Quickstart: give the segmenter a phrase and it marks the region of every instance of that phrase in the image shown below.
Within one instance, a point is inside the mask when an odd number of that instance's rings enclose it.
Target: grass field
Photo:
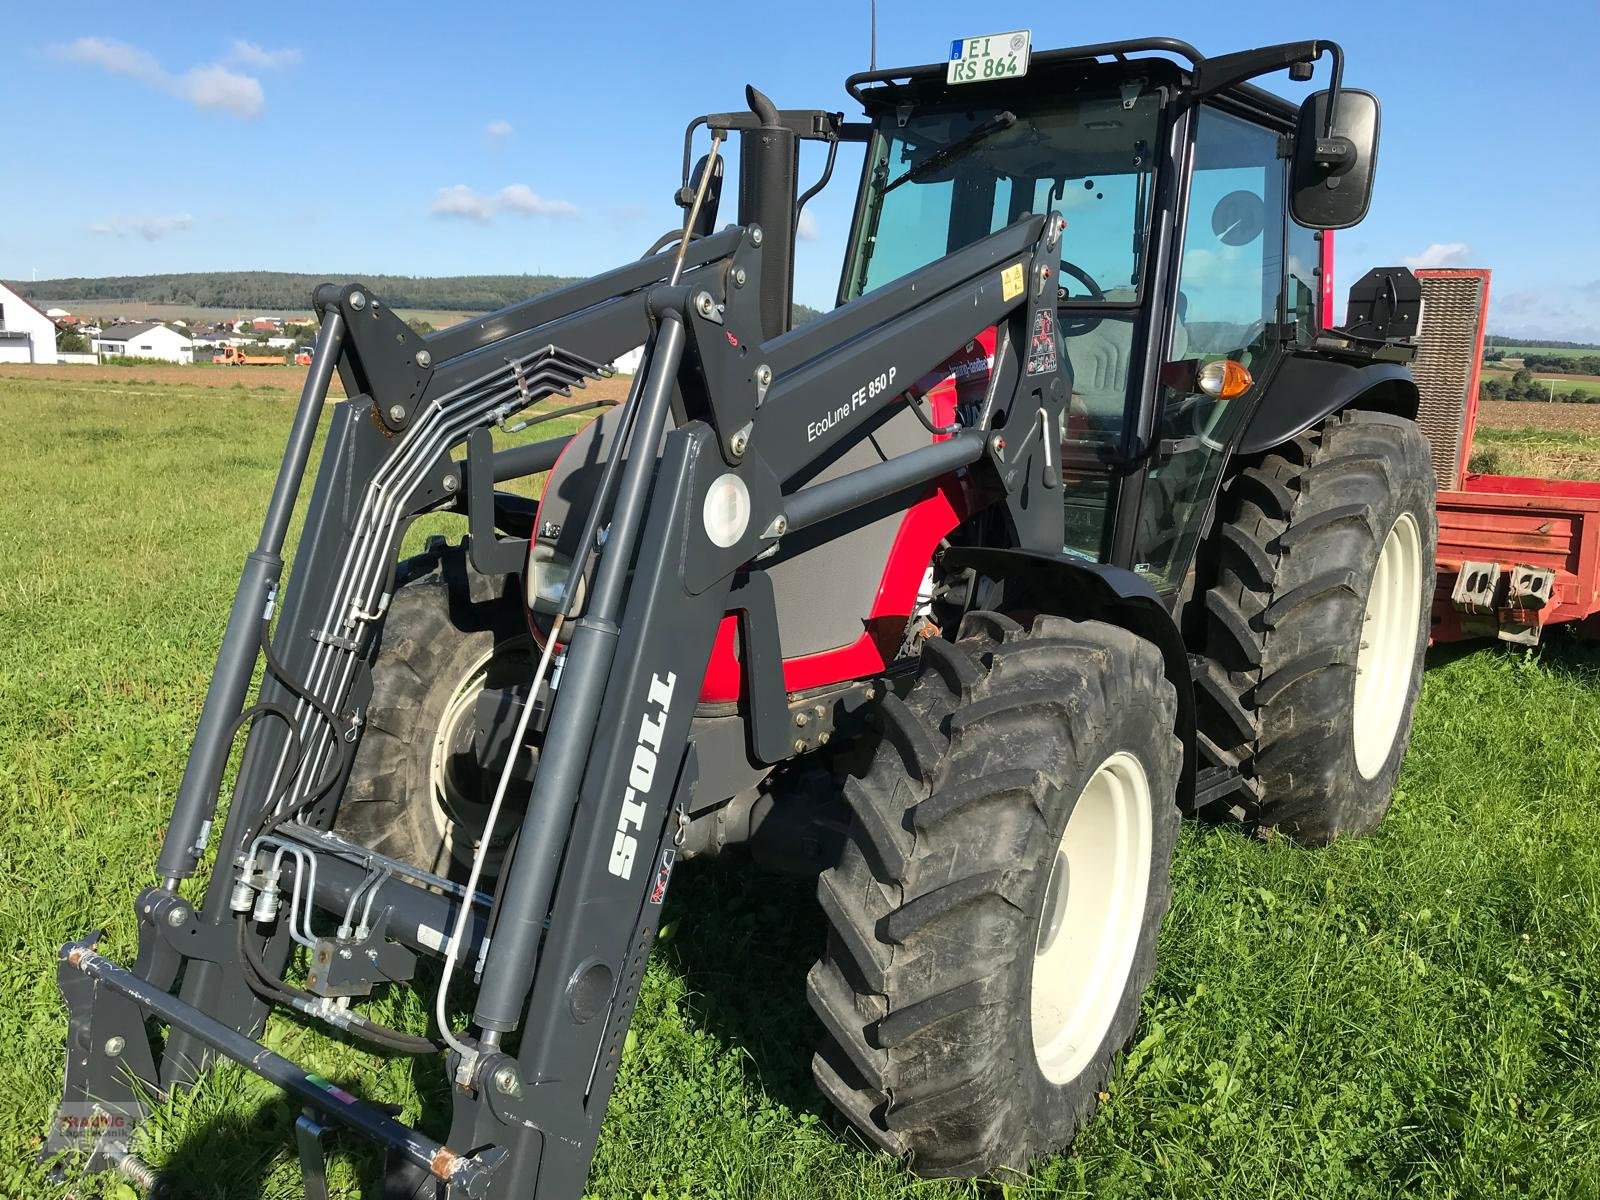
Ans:
[[[1593,481],[1600,480],[1600,439],[1580,433],[1529,427],[1527,428],[1478,430],[1469,464],[1470,469],[1484,473]]]
[[[1159,972],[1136,1040],[1099,1118],[1071,1153],[994,1186],[917,1181],[838,1131],[809,1081],[807,1061],[817,1030],[803,1000],[803,977],[821,942],[810,885],[744,872],[735,861],[689,865],[677,876],[589,1186],[594,1197],[710,1198],[1191,1197],[1198,1198],[1600,1196],[1600,652],[1557,636],[1533,654],[1492,648],[1433,658],[1394,810],[1379,836],[1318,852],[1191,826],[1182,835]],[[0,1197],[57,1197],[31,1163],[58,1087],[64,1021],[53,978],[58,945],[105,925],[111,954],[132,957],[132,897],[147,883],[242,558],[253,542],[291,412],[289,393],[132,386],[101,395],[93,388],[0,377],[0,413],[14,445],[8,486],[0,492],[0,1110]],[[161,1111],[137,1138],[138,1150],[181,1176],[181,1194],[204,1197],[299,1196],[289,1134],[296,1109],[241,1070],[223,1070]],[[385,1062],[276,1018],[268,1041],[337,1082],[438,1122],[443,1096],[404,1060]],[[335,1191],[353,1196],[373,1161],[340,1158]],[[383,1002],[377,1015],[420,1024],[420,1006]]]
[[[1595,377],[1567,374],[1535,373],[1534,379],[1546,387],[1552,387],[1554,394],[1569,393],[1580,393],[1588,395],[1600,394],[1600,378]],[[1515,374],[1517,367],[1502,367],[1488,365],[1483,368],[1483,379],[1497,378],[1509,382]],[[1537,403],[1528,401],[1519,401],[1519,403]]]
[[[1482,473],[1600,481],[1600,404],[1543,404],[1527,402],[1485,401],[1481,405],[1469,468]]]

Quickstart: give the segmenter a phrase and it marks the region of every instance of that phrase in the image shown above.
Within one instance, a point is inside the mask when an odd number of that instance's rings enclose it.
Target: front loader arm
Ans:
[[[348,1125],[390,1148],[389,1182],[409,1195],[570,1198],[580,1195],[676,855],[675,836],[696,772],[689,723],[716,632],[737,582],[754,578],[787,531],[904,492],[962,465],[988,473],[1004,493],[1020,538],[1059,542],[1059,495],[1050,464],[1067,392],[1056,356],[1032,362],[1027,347],[1054,303],[1053,272],[1060,219],[1031,217],[789,334],[760,337],[760,229],[731,229],[693,245],[689,271],[672,287],[661,261],[638,264],[433,338],[415,339],[359,284],[321,291],[321,310],[347,333],[331,350],[352,397],[337,408],[259,699],[293,715],[252,729],[203,907],[181,897],[177,880],[193,873],[215,805],[215,787],[180,796],[163,854],[164,885],[142,895],[140,970],[113,975],[93,953],[65,960],[94,984],[69,988],[73,1045],[83,1045],[107,1014],[158,1014],[173,1030],[158,1068],[137,1057],[69,1059],[66,1102],[101,1106],[138,1120],[140,1086],[181,1084],[219,1051],[306,1097],[287,1064],[248,1051],[268,1011],[260,985],[285,962],[296,929],[317,955],[357,948],[400,968],[355,979],[355,988],[409,976],[409,959],[445,948],[437,930],[461,928],[461,961],[487,947],[471,1033],[447,1034],[455,1110],[449,1135],[425,1166],[403,1134],[362,1108],[314,1103],[319,1119]],[[347,748],[359,740],[372,645],[387,603],[400,536],[413,514],[454,503],[464,488],[450,450],[546,394],[568,387],[648,334],[647,351],[624,417],[634,449],[596,503],[609,518],[549,709],[533,792],[497,901],[330,835]],[[820,485],[803,486],[820,462],[870,429],[870,419],[954,350],[996,324],[1003,330],[988,398],[948,440]],[[293,1000],[303,1014],[366,1037],[383,1032],[326,997]],[[216,694],[222,717],[202,724],[196,743],[227,748],[243,694]],[[344,917],[337,936],[311,924],[312,911]],[[275,915],[280,889],[303,906],[299,918]],[[748,656],[749,671],[782,669],[767,652]],[[301,413],[320,411],[323,397],[308,386]],[[751,680],[750,696],[772,696],[771,677]],[[670,408],[678,426],[661,440]],[[182,997],[168,994],[182,969]]]

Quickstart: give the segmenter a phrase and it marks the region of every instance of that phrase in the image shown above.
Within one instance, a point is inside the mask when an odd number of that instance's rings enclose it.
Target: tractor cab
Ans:
[[[1311,344],[1327,320],[1319,277],[1329,249],[1323,230],[1356,223],[1366,210],[1376,138],[1376,104],[1368,94],[1344,91],[1337,129],[1328,127],[1329,92],[1317,93],[1301,108],[1244,80],[1284,67],[1308,80],[1314,58],[1332,53],[1336,91],[1343,57],[1331,42],[1305,42],[1205,60],[1186,44],[1165,38],[1028,55],[1025,32],[955,42],[949,64],[859,74],[846,85],[869,115],[868,146],[837,300],[847,303],[1032,214],[1056,212],[1066,221],[1055,279],[1056,331],[1072,391],[1061,440],[1067,552],[1136,569],[1162,592],[1174,596],[1184,583],[1229,447],[1237,441],[1282,358]],[[1048,353],[1052,330],[1036,328],[1034,353]],[[1333,205],[1291,203],[1333,195]]]

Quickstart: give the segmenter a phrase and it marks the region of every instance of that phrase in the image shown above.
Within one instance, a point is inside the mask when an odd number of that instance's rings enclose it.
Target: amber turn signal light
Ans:
[[[1244,395],[1253,385],[1253,380],[1248,370],[1240,363],[1225,358],[1206,363],[1200,368],[1196,380],[1199,390],[1205,394],[1220,400],[1229,400]]]

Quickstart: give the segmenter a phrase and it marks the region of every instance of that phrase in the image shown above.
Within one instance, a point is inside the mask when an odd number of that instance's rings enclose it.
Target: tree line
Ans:
[[[359,278],[392,307],[486,312],[545,293],[575,281],[570,277],[547,275],[478,275],[435,277],[383,275],[342,276],[260,271],[227,271],[135,276],[67,277],[16,284],[21,294],[37,305],[67,300],[79,303],[129,301],[244,310],[309,310],[314,287],[334,279]]]
[[[1581,356],[1535,355],[1523,355],[1522,361],[1525,368],[1535,372],[1592,375],[1600,375],[1600,355]]]
[[[1537,354],[1523,353],[1512,357],[1518,358],[1529,370],[1552,373],[1600,375],[1600,353],[1576,355]],[[1494,363],[1508,360],[1507,351],[1500,349],[1486,349],[1483,356],[1483,363]]]
[[[492,275],[420,277],[386,275],[336,276],[257,271],[230,271],[137,276],[68,277],[13,284],[15,290],[40,307],[62,301],[114,303],[131,301],[250,311],[310,311],[313,288],[332,279],[359,279],[391,306],[397,308],[487,313],[578,281],[572,277],[545,275]],[[793,324],[798,325],[819,315],[819,310],[798,303],[793,306]]]
[[[1480,400],[1585,403],[1600,403],[1600,391],[1588,391],[1577,388],[1562,389],[1562,381],[1542,381],[1537,379],[1530,368],[1521,368],[1509,379],[1499,376],[1483,378],[1480,383]]]
[[[1487,347],[1530,347],[1543,349],[1574,350],[1598,350],[1600,346],[1581,342],[1517,337],[1491,334],[1486,336],[1485,343]]]

